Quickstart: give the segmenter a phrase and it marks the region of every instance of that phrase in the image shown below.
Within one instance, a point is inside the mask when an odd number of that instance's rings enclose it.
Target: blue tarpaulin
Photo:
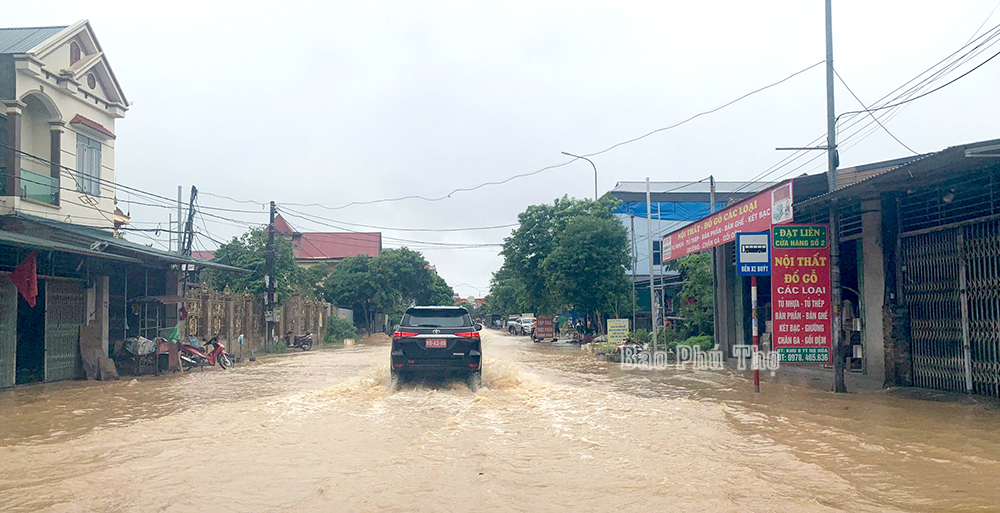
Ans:
[[[652,219],[656,219],[676,221],[694,221],[707,216],[711,213],[710,203],[706,202],[651,202]],[[612,212],[616,214],[634,215],[636,217],[647,218],[646,202],[624,202]],[[726,207],[726,202],[716,202],[716,212]]]

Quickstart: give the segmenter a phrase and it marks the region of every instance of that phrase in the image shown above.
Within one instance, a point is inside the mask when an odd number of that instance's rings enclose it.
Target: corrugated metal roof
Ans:
[[[73,245],[56,242],[44,239],[2,230],[0,230],[0,245],[8,244],[33,249],[47,249],[101,258],[137,263],[143,263],[139,259],[118,255],[99,252],[86,248]]]
[[[650,181],[650,190],[652,194],[669,192],[682,193],[710,193],[710,184],[707,179],[697,182]],[[730,193],[734,192],[751,193],[766,189],[776,184],[776,182],[716,181],[716,193]],[[646,193],[646,183],[642,181],[619,181],[611,192],[640,193]]]
[[[0,54],[4,54],[25,53],[36,46],[67,28],[67,26],[54,26],[52,27],[8,28],[0,28]]]
[[[96,228],[68,223],[34,216],[19,211],[4,217],[17,218],[50,227],[61,232],[69,234],[75,238],[88,243],[94,240],[106,242],[108,246],[114,247],[120,250],[130,251],[140,255],[174,263],[190,264],[246,273],[252,272],[251,270],[235,267],[214,262],[208,262],[164,251],[123,239],[115,238],[109,233]],[[100,254],[109,254],[105,251]]]

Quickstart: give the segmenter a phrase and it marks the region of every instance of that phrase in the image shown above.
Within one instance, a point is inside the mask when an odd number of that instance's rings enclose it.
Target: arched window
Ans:
[[[70,45],[70,64],[72,65],[79,61],[81,57],[81,48],[77,42],[73,41]]]

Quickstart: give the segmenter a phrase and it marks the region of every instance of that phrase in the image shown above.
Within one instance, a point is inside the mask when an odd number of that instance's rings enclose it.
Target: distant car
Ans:
[[[400,324],[394,332],[391,347],[391,372],[396,382],[415,376],[461,376],[467,378],[472,388],[478,387],[481,377],[481,361],[482,351],[480,333],[482,326],[473,322],[467,310],[461,307],[434,306],[430,307],[412,307],[406,310]]]
[[[515,334],[515,328],[517,327],[520,317],[516,315],[510,315],[506,322],[506,327],[509,333]]]
[[[531,334],[535,326],[535,319],[531,317],[523,317],[519,319],[518,324],[517,334],[527,336]]]

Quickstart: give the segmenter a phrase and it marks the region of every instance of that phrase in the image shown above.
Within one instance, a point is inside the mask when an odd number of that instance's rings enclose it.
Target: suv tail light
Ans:
[[[472,331],[474,332],[469,332],[455,333],[454,335],[458,337],[471,338],[480,338],[480,333],[476,331]]]
[[[418,333],[412,332],[395,331],[393,334],[394,339],[395,338],[408,337],[414,337],[418,336]]]

